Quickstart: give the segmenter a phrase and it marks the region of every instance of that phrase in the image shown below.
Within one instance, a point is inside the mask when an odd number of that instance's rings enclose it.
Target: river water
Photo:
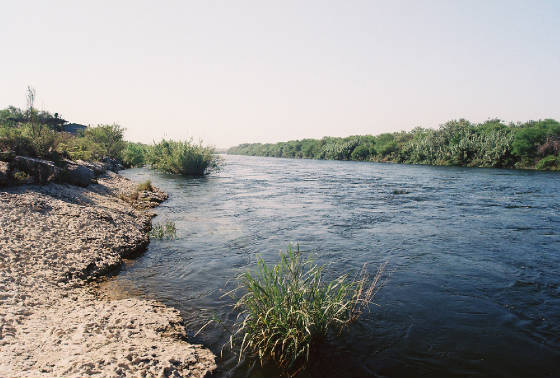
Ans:
[[[146,253],[127,264],[113,282],[129,294],[155,298],[182,311],[191,336],[214,315],[225,321],[223,326],[209,327],[192,340],[205,344],[217,354],[229,336],[227,328],[235,317],[229,297],[222,297],[238,274],[254,267],[258,254],[268,262],[277,262],[279,251],[295,243],[328,267],[328,276],[333,277],[368,263],[371,271],[387,260],[391,275],[376,299],[377,305],[341,337],[329,343],[301,377],[358,377],[373,376],[396,377],[539,377],[560,376],[560,173],[439,167],[351,162],[300,160],[237,156],[226,156],[223,171],[203,178],[181,178],[144,169],[125,170],[122,174],[136,181],[150,180],[170,195],[170,199],[157,208],[155,222],[170,220],[176,222],[177,239],[151,242]],[[245,360],[238,366],[236,357],[225,349],[216,377],[272,377],[281,375],[273,366],[260,367]]]

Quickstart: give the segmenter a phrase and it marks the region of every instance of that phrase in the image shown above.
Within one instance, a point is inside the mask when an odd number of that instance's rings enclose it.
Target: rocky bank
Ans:
[[[161,193],[135,195],[135,184],[108,170],[97,177],[86,187],[58,183],[54,180],[45,185],[23,185],[12,187],[0,187],[0,377],[201,377],[215,369],[215,356],[202,346],[187,343],[185,329],[178,311],[155,301],[136,298],[112,299],[98,291],[92,281],[120,267],[124,258],[133,256],[143,251],[148,243],[151,214],[146,209],[166,197]]]

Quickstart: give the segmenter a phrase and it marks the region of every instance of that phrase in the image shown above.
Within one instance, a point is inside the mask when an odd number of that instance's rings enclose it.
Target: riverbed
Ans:
[[[325,356],[314,362],[302,377],[424,376],[437,377],[508,377],[551,376],[558,373],[560,354],[560,173],[330,161],[299,160],[225,155],[225,165],[220,173],[201,178],[181,178],[144,169],[125,170],[121,174],[138,182],[148,179],[171,196],[158,210],[154,222],[169,220],[176,223],[177,239],[151,242],[145,255],[127,264],[113,282],[127,295],[154,298],[180,310],[192,334],[214,316],[224,320],[224,326],[206,328],[196,339],[217,353],[229,336],[227,327],[235,318],[230,297],[223,297],[237,275],[254,267],[258,254],[268,262],[276,262],[280,251],[297,244],[320,263],[328,265],[329,278],[361,267],[365,262],[373,273],[382,262],[388,262],[389,278],[369,314],[320,352]],[[218,377],[268,377],[280,374],[271,366],[260,367],[247,361],[238,366],[236,357],[226,349],[218,364]]]

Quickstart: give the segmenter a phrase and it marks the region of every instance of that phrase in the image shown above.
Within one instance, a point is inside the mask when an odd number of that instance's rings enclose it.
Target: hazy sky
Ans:
[[[560,1],[304,1],[104,1],[12,1],[2,1],[0,29],[0,106],[24,106],[26,85],[36,87],[38,108],[60,113],[68,120],[85,124],[118,123],[127,128],[127,139],[147,142],[164,137],[201,139],[220,148],[244,142],[273,142],[307,137],[340,136],[411,129],[415,126],[436,127],[446,120],[463,117],[477,122],[496,117],[509,121],[560,117]]]

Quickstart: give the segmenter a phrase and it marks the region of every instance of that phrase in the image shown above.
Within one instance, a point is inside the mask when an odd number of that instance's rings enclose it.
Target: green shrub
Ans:
[[[555,156],[553,155],[549,155],[538,162],[536,166],[536,169],[541,170],[560,170],[560,157]]]
[[[61,155],[57,149],[62,138],[60,134],[43,125],[38,125],[34,126],[27,124],[22,127],[22,135],[27,137],[31,142],[34,152],[34,156],[50,160],[59,160]]]
[[[122,162],[125,167],[140,167],[146,165],[146,158],[149,152],[150,146],[138,143],[127,142],[125,147],[121,154]]]
[[[369,147],[365,145],[358,145],[353,151],[351,155],[351,160],[365,160],[369,157],[370,151]]]
[[[95,127],[91,127],[86,129],[84,137],[87,140],[98,146],[99,146],[102,156],[100,157],[107,156],[113,158],[120,158],[121,154],[125,147],[125,143],[123,137],[125,129],[115,123],[111,125],[99,125]]]
[[[180,174],[188,176],[201,176],[210,172],[210,171],[218,169],[221,161],[218,156],[214,154],[214,148],[204,146],[201,144],[195,144],[190,140],[182,142],[178,141],[172,141],[164,140],[156,144],[149,150],[148,161],[152,168],[167,173],[176,174]]]
[[[14,151],[16,155],[31,156],[36,156],[35,150],[31,139],[26,136],[22,135],[22,130],[18,128],[14,127],[0,127],[0,151]]]
[[[14,151],[16,155],[36,157],[56,161],[65,155],[59,150],[59,146],[64,137],[60,134],[42,125],[37,125],[33,126],[29,124],[23,124],[17,127],[4,126],[0,128],[0,150],[5,151]]]
[[[150,237],[154,239],[160,239],[158,240],[167,239],[172,239],[176,238],[176,228],[175,223],[167,220],[163,223],[159,224],[159,223],[152,225],[152,228],[150,232]]]
[[[154,189],[152,185],[151,180],[147,180],[147,181],[141,183],[137,185],[136,190],[137,192],[144,191],[153,191]]]
[[[30,177],[26,172],[21,171],[17,171],[13,176],[16,181],[21,183],[26,182],[27,182]]]
[[[72,160],[82,160],[91,161],[98,160],[105,156],[105,149],[91,139],[87,137],[83,136],[84,137],[71,137],[67,140],[61,144],[60,149],[66,152]]]
[[[372,300],[383,284],[382,275],[384,264],[373,279],[369,278],[364,268],[361,275],[351,279],[347,273],[328,283],[323,280],[323,266],[317,266],[310,260],[303,260],[299,247],[294,252],[290,246],[287,252],[281,254],[280,262],[269,268],[261,258],[257,259],[258,268],[255,274],[245,273],[240,278],[240,288],[247,293],[238,299],[235,308],[240,311],[239,317],[240,321],[235,325],[235,336],[241,340],[240,357],[246,353],[261,360],[261,364],[266,359],[271,359],[290,374],[296,373],[305,367],[309,359],[311,348],[325,338],[330,330],[340,332],[360,317],[363,311],[371,304]],[[233,348],[233,335],[229,342]]]

